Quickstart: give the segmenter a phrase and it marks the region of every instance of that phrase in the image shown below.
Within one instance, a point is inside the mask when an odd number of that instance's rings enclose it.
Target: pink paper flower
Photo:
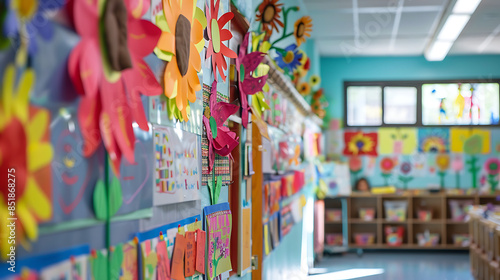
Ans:
[[[490,175],[494,176],[499,174],[500,172],[500,159],[496,158],[491,158],[485,161],[484,167],[487,173]]]
[[[455,155],[453,158],[451,165],[453,171],[458,172],[462,171],[464,167],[463,157],[460,155]]]

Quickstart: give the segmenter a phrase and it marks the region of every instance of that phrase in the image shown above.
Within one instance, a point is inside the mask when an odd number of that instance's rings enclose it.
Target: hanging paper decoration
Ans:
[[[388,179],[392,176],[392,172],[396,165],[396,161],[392,158],[388,157],[383,157],[380,162],[380,166],[381,174],[385,181],[385,185],[388,186],[389,184]]]
[[[226,76],[224,72],[227,68],[226,57],[233,58],[237,57],[236,53],[227,47],[223,42],[231,39],[233,35],[229,29],[224,29],[224,27],[234,16],[233,12],[228,12],[218,17],[219,11],[220,0],[215,0],[215,6],[214,4],[214,0],[210,0],[210,8],[207,4],[206,10],[207,14],[207,33],[209,40],[209,44],[207,50],[206,58],[212,57],[212,70],[213,70],[215,79],[217,79],[216,72],[218,71],[223,80],[226,81]]]
[[[278,0],[265,0],[258,6],[258,12],[256,16],[256,20],[260,22],[261,26],[261,30],[265,32],[266,36],[269,38],[274,30],[279,33],[278,26],[284,29],[284,25],[280,18],[280,13],[282,12],[282,8],[283,4],[278,2]]]
[[[495,191],[498,185],[498,177],[500,173],[500,159],[496,158],[491,158],[485,161],[484,167],[487,173],[488,178],[487,178],[489,185],[490,185],[491,193],[495,193]]]
[[[345,142],[343,154],[346,155],[366,155],[377,156],[377,144],[378,140],[377,133],[364,133],[360,131],[358,132],[344,132],[344,142]]]
[[[440,178],[440,185],[441,189],[444,189],[445,185],[445,180],[446,172],[448,169],[450,165],[450,158],[449,154],[440,154],[436,156],[436,164],[438,168],[438,174]]]
[[[407,189],[408,185],[409,182],[413,180],[413,176],[410,176],[410,174],[412,170],[412,165],[409,161],[401,163],[400,168],[400,172],[401,174],[398,178],[403,184],[404,189]]]
[[[241,114],[243,127],[247,128],[248,122],[248,114],[250,110],[248,103],[248,95],[252,95],[258,92],[261,92],[263,87],[267,80],[267,75],[259,77],[253,77],[253,73],[264,58],[265,53],[257,52],[252,52],[248,54],[247,53],[249,37],[250,33],[247,33],[244,38],[240,46],[238,56],[236,60],[236,68],[238,72],[238,87],[240,95],[239,97],[242,110]]]
[[[320,89],[313,94],[313,95],[311,107],[313,113],[317,115],[320,119],[322,119],[326,116],[326,112],[324,108],[328,106],[328,101],[327,103],[326,99],[323,94],[323,89]]]
[[[51,12],[58,10],[64,6],[66,0],[40,0],[36,1],[20,0],[12,0],[8,1],[3,1],[0,5],[0,20],[2,20],[0,34],[0,49],[9,45],[9,39],[16,38],[20,39],[18,62],[24,64],[26,58],[26,54],[33,56],[38,51],[37,36],[38,34],[43,40],[47,41],[51,39],[54,33],[54,25],[47,15]]]
[[[267,80],[260,91],[252,95],[252,103],[253,113],[258,119],[262,119],[262,115],[266,110],[270,110],[270,107],[266,99],[264,92],[269,92],[270,90]],[[267,41],[262,41],[264,40],[265,32],[260,35],[256,35],[253,31],[252,34],[252,52],[260,52],[266,54],[268,53],[271,44]],[[269,65],[261,62],[253,72],[253,77],[255,78],[267,75],[270,69]],[[262,125],[265,126],[265,131],[261,129],[261,134],[267,134],[267,124],[262,121]],[[252,115],[252,121],[254,118]]]
[[[285,73],[289,75],[295,71],[301,64],[300,62],[302,58],[303,54],[299,52],[299,51],[296,44],[291,44],[283,50],[277,52],[276,63],[277,65],[285,71]]]
[[[295,22],[294,27],[294,31],[293,35],[295,36],[297,43],[298,46],[302,45],[301,44],[306,42],[306,37],[310,37],[311,36],[312,28],[313,26],[311,17],[307,16],[303,16]]]
[[[226,122],[230,115],[234,114],[240,108],[236,105],[224,102],[217,102],[217,81],[215,80],[212,85],[209,106],[205,107],[203,121],[206,131],[209,144],[209,161],[208,172],[211,173],[215,159],[215,153],[216,153],[222,156],[228,156],[231,152],[239,143],[239,139],[234,132],[232,132],[223,124]]]
[[[48,110],[38,109],[29,105],[29,93],[35,82],[35,72],[29,68],[20,75],[18,83],[16,85],[16,71],[14,65],[9,65],[5,70],[1,92],[0,107],[0,172],[5,181],[0,190],[0,216],[5,222],[9,218],[17,218],[15,229],[15,238],[22,244],[29,240],[36,240],[38,236],[38,223],[49,220],[52,216],[52,182],[50,165],[53,155],[53,150],[49,140],[49,134],[50,116]],[[1,234],[0,239],[0,250],[3,258],[7,257],[11,245],[8,241],[9,234]],[[10,210],[11,202],[15,201],[15,212]],[[7,229],[2,229],[2,233],[7,233]],[[11,197],[14,192],[16,197]]]
[[[302,82],[298,85],[297,90],[302,96],[308,96],[311,92],[311,88],[308,82]]]
[[[449,151],[449,141],[450,133],[448,128],[420,128],[418,131],[418,143],[419,143],[418,147],[420,152],[429,153],[445,153]]]
[[[130,162],[134,162],[134,149],[135,137],[132,127],[134,121],[146,132],[149,128],[142,104],[140,94],[151,96],[161,94],[162,90],[153,73],[142,59],[153,51],[161,34],[161,30],[152,23],[140,18],[149,10],[149,1],[140,1],[137,6],[132,6],[133,0],[108,0],[104,5],[98,5],[102,0],[92,0],[90,1],[74,1],[73,11],[76,30],[82,38],[80,42],[73,50],[69,57],[68,70],[74,85],[82,97],[79,107],[79,120],[84,140],[84,155],[89,156],[93,154],[99,145],[102,139],[111,159],[114,172],[119,176],[119,168],[122,155]],[[100,135],[95,133],[100,130]]]
[[[307,76],[308,73],[310,69],[310,59],[307,55],[305,51],[299,49],[297,54],[301,55],[297,69],[294,70],[292,77],[291,75],[292,82],[297,89],[299,85],[303,80],[306,75]]]
[[[163,3],[163,14],[159,15],[157,23],[162,28],[162,34],[157,44],[157,48],[155,52],[160,58],[168,61],[164,74],[164,90],[165,94],[168,98],[173,100],[169,102],[169,118],[174,116],[178,119],[185,121],[189,121],[189,102],[196,102],[196,91],[202,90],[197,72],[201,71],[201,62],[200,53],[202,46],[198,47],[203,39],[203,30],[206,25],[206,20],[195,5],[196,1],[182,1],[181,5],[179,0],[165,0]]]

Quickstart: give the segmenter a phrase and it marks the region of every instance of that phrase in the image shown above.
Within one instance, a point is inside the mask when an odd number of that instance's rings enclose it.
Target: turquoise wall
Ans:
[[[322,57],[320,62],[321,66],[320,71],[322,78],[322,85],[330,104],[327,110],[331,118],[343,118],[343,81],[373,81],[377,80],[381,81],[394,80],[431,80],[454,79],[479,79],[500,78],[500,56],[488,55],[483,56],[448,56],[444,61],[438,62],[427,62],[423,56],[419,57],[350,57],[352,58],[338,57],[332,58],[326,57]]]

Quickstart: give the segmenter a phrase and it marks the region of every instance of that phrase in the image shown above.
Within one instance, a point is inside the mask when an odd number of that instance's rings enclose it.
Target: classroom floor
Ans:
[[[319,273],[309,277],[308,280],[339,280],[350,279],[373,280],[466,280],[473,280],[470,271],[469,254],[466,252],[370,252],[365,251],[361,257],[353,253],[335,256],[325,256],[322,261],[318,263],[313,271]]]

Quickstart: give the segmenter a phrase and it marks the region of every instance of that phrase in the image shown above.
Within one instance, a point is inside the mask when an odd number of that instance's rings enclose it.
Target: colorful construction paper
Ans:
[[[170,265],[170,260],[168,255],[166,242],[162,240],[162,241],[158,242],[156,246],[156,251],[158,260],[157,269],[157,278],[160,279],[170,280],[170,272],[171,274]]]
[[[115,178],[107,188],[103,181],[99,180],[96,185],[93,196],[93,202],[95,214],[97,219],[104,220],[109,219],[116,214],[123,203],[121,185],[120,187],[119,179]]]
[[[206,224],[208,239],[208,249],[207,262],[208,262],[206,275],[211,280],[225,272],[232,270],[230,258],[230,243],[232,223],[232,215],[228,203],[219,204],[205,207],[204,210]]]
[[[344,148],[343,155],[365,155],[376,156],[378,155],[377,150],[378,141],[378,137],[377,133],[365,133],[361,131],[354,132],[350,131],[344,131]]]
[[[222,188],[222,180],[221,176],[218,176],[213,179],[215,179],[214,181],[210,180],[207,183],[210,195],[211,206],[217,204],[218,200],[219,200],[220,192]]]
[[[221,156],[228,156],[235,147],[239,144],[237,135],[226,127],[224,125],[228,118],[238,110],[238,106],[236,105],[224,102],[217,102],[217,81],[215,80],[212,85],[210,93],[210,102],[208,107],[205,107],[205,112],[203,117],[203,121],[209,144],[208,157],[209,160],[208,173],[211,173],[215,160],[215,152]]]
[[[126,243],[122,246],[123,254],[123,260],[121,268],[122,274],[120,277],[120,280],[137,280],[139,275],[138,274],[138,253],[137,249],[138,249],[137,245],[134,241],[130,241]]]
[[[161,59],[165,54],[169,55],[163,58],[169,61],[165,70],[163,78],[164,82],[164,92],[167,97],[171,99],[175,99],[175,109],[181,112],[181,120],[187,122],[189,119],[189,111],[190,103],[196,102],[196,91],[201,90],[201,85],[197,73],[201,71],[201,63],[200,50],[196,47],[203,39],[203,31],[205,27],[202,22],[206,24],[206,19],[200,19],[204,14],[197,12],[196,1],[187,1],[169,0],[163,2],[163,13],[156,16],[157,24],[162,28],[162,34],[157,44],[157,48],[155,52]]]
[[[109,265],[110,275],[109,275],[111,279],[119,279],[119,278],[121,274],[121,270],[123,262],[124,255],[123,254],[123,244],[120,244],[112,248],[110,255],[111,253],[111,255],[109,259]]]
[[[153,201],[153,205],[161,205],[186,201],[197,200],[200,196],[201,170],[201,162],[200,157],[201,153],[201,149],[199,136],[176,128],[155,125],[153,128],[153,139],[155,146],[155,166],[154,173],[155,183]]]
[[[1,97],[2,110],[0,110],[0,174],[4,177],[4,182],[0,191],[0,217],[16,218],[16,244],[23,243],[28,244],[38,238],[38,223],[50,220],[52,216],[52,179],[50,165],[53,155],[53,148],[49,142],[50,128],[50,116],[49,111],[29,105],[29,94],[35,82],[35,74],[32,69],[27,69],[23,72],[17,74],[14,65],[8,65],[4,73]],[[0,235],[0,251],[2,255],[2,259],[6,258],[11,246],[8,242],[8,235]],[[10,212],[9,207],[15,201],[15,213]],[[13,201],[12,197],[12,192],[16,193]]]
[[[418,144],[417,139],[417,128],[380,128],[378,131],[379,154],[386,155],[410,155],[416,152]]]
[[[116,5],[111,14],[106,16],[105,20],[114,21],[118,26],[119,33],[110,29],[114,24],[100,24],[101,20],[97,0],[73,2],[73,18],[77,33],[81,36],[81,40],[71,53],[68,62],[68,69],[69,75],[76,89],[82,96],[78,112],[78,117],[82,131],[84,142],[84,155],[89,156],[95,153],[102,140],[112,162],[113,169],[118,176],[122,155],[131,163],[135,161],[134,150],[135,137],[132,128],[132,123],[136,122],[141,129],[147,131],[149,128],[142,104],[140,94],[151,96],[162,94],[162,89],[148,65],[143,61],[143,57],[151,53],[161,35],[161,30],[152,23],[141,18],[149,8],[149,2],[127,0],[123,1],[110,1],[109,5]],[[116,53],[113,52],[113,59],[108,55],[111,50],[106,48],[112,45],[118,46],[120,57],[130,57],[131,65],[118,63],[122,58],[115,57]],[[95,133],[100,130],[100,134]]]
[[[451,146],[450,151],[456,153],[461,153],[463,152],[471,154],[488,154],[490,151],[490,131],[485,129],[459,128],[451,128],[450,131]],[[475,141],[466,142],[471,139]],[[466,145],[468,142],[471,145]]]
[[[450,133],[449,128],[419,128],[418,133],[419,151],[426,153],[445,153],[449,151]]]
[[[185,261],[185,270],[184,274],[186,277],[190,277],[194,275],[195,271],[196,261],[196,247],[195,232],[193,231],[188,231],[185,235],[186,242]]]
[[[220,0],[209,0],[210,6],[207,2],[206,8],[207,20],[207,26],[206,33],[208,37],[208,45],[206,53],[206,59],[211,58],[212,64],[212,70],[217,81],[217,77],[216,73],[218,72],[222,79],[226,82],[226,76],[225,72],[227,69],[227,65],[226,58],[235,58],[237,57],[236,53],[229,48],[224,43],[225,41],[229,41],[233,36],[230,30],[223,27],[235,16],[232,12],[223,13],[219,18],[219,10]]]
[[[100,279],[104,279],[108,277],[108,261],[107,257],[103,252],[99,250],[100,251],[94,251],[90,257],[89,256],[91,268],[91,279],[96,280]]]
[[[266,223],[263,228],[264,234],[263,233],[264,243],[264,250],[266,257],[271,252],[270,237],[269,229],[269,225],[270,224]]]
[[[80,279],[88,279],[88,255],[83,255],[79,256],[73,257],[52,265],[45,268],[40,271],[40,279],[62,279]]]
[[[241,265],[241,271],[244,271],[251,267],[251,224],[251,208],[247,207],[242,209],[242,218],[241,225],[242,223],[241,238],[241,242],[240,244],[242,260]]]
[[[206,232],[202,230],[198,229],[197,231],[196,229],[196,255],[195,253],[196,259],[196,271],[205,274],[205,254],[206,236]]]
[[[184,280],[184,257],[186,246],[186,241],[184,236],[180,234],[177,234],[175,239],[175,243],[174,248],[172,259],[171,276],[173,279],[180,280]]]

